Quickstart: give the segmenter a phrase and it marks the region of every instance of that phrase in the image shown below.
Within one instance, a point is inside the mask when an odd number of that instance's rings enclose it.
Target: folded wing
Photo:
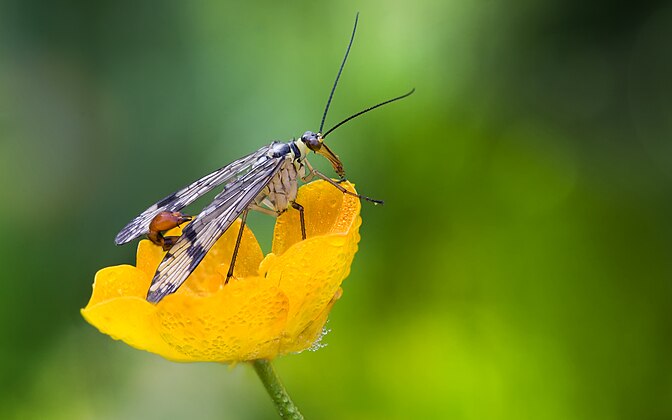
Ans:
[[[158,268],[152,281],[147,297],[148,301],[154,303],[159,302],[163,297],[176,291],[204,258],[208,251],[221,236],[263,190],[280,168],[285,157],[273,157],[266,155],[266,159],[260,158],[245,175],[230,182],[224,189],[185,229],[175,244],[165,256]]]
[[[233,162],[193,182],[187,186],[167,196],[150,207],[131,221],[117,234],[114,242],[118,245],[124,244],[148,233],[150,223],[157,214],[163,211],[179,211],[219,185],[226,183],[249,172],[255,163],[268,152],[270,146],[265,146],[257,151]]]

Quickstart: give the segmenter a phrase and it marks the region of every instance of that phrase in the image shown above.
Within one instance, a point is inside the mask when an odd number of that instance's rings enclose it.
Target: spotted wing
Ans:
[[[182,234],[161,262],[152,281],[147,297],[148,301],[154,303],[159,302],[163,297],[176,291],[199,264],[213,245],[231,225],[263,190],[269,183],[280,168],[285,156],[275,156],[259,162],[247,173],[242,177],[227,184],[222,192],[184,229]]]
[[[233,162],[193,182],[187,186],[167,196],[150,207],[127,224],[118,234],[115,239],[115,244],[120,245],[129,242],[136,238],[149,233],[149,225],[153,218],[162,211],[179,211],[219,185],[230,181],[234,178],[243,174],[251,168],[258,159],[266,155],[270,146],[265,146],[257,151]]]

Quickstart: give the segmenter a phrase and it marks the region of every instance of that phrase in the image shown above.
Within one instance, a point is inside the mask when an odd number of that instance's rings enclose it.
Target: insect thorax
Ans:
[[[282,213],[290,207],[292,202],[296,199],[298,188],[298,179],[305,177],[306,169],[303,163],[308,150],[305,144],[301,140],[285,142],[278,142],[273,144],[270,151],[274,157],[279,157],[284,156],[284,160],[281,165],[278,171],[273,177],[268,184],[255,200],[258,205],[262,205],[278,213]]]

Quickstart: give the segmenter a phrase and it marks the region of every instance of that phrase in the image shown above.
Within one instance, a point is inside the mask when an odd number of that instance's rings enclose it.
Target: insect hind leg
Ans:
[[[301,224],[302,240],[306,240],[306,233],[305,222],[304,207],[298,203],[292,200],[291,205],[292,207],[300,212],[300,220]],[[262,206],[257,204],[253,204],[249,206],[250,211],[251,210],[257,211],[261,213],[276,217],[283,212],[278,212]]]
[[[242,235],[245,227],[247,215],[250,209],[245,209],[241,216],[241,225],[238,234],[231,261],[227,274],[225,282],[225,286],[229,281],[232,276],[233,278],[233,273],[236,261],[237,256],[242,238]]]
[[[252,203],[249,207],[250,210],[252,210],[271,216],[276,217],[278,216],[278,212],[274,210]]]
[[[299,211],[300,215],[300,220],[302,236],[302,240],[305,240],[306,238],[305,218],[304,213],[304,207],[298,203],[294,201],[291,204],[293,208]]]

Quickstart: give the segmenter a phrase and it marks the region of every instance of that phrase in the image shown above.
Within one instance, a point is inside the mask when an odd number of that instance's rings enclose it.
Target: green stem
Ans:
[[[270,361],[263,359],[259,359],[252,362],[254,368],[272,399],[280,416],[285,419],[300,420],[304,418],[299,411],[297,406],[293,403],[291,399],[276,373]]]

